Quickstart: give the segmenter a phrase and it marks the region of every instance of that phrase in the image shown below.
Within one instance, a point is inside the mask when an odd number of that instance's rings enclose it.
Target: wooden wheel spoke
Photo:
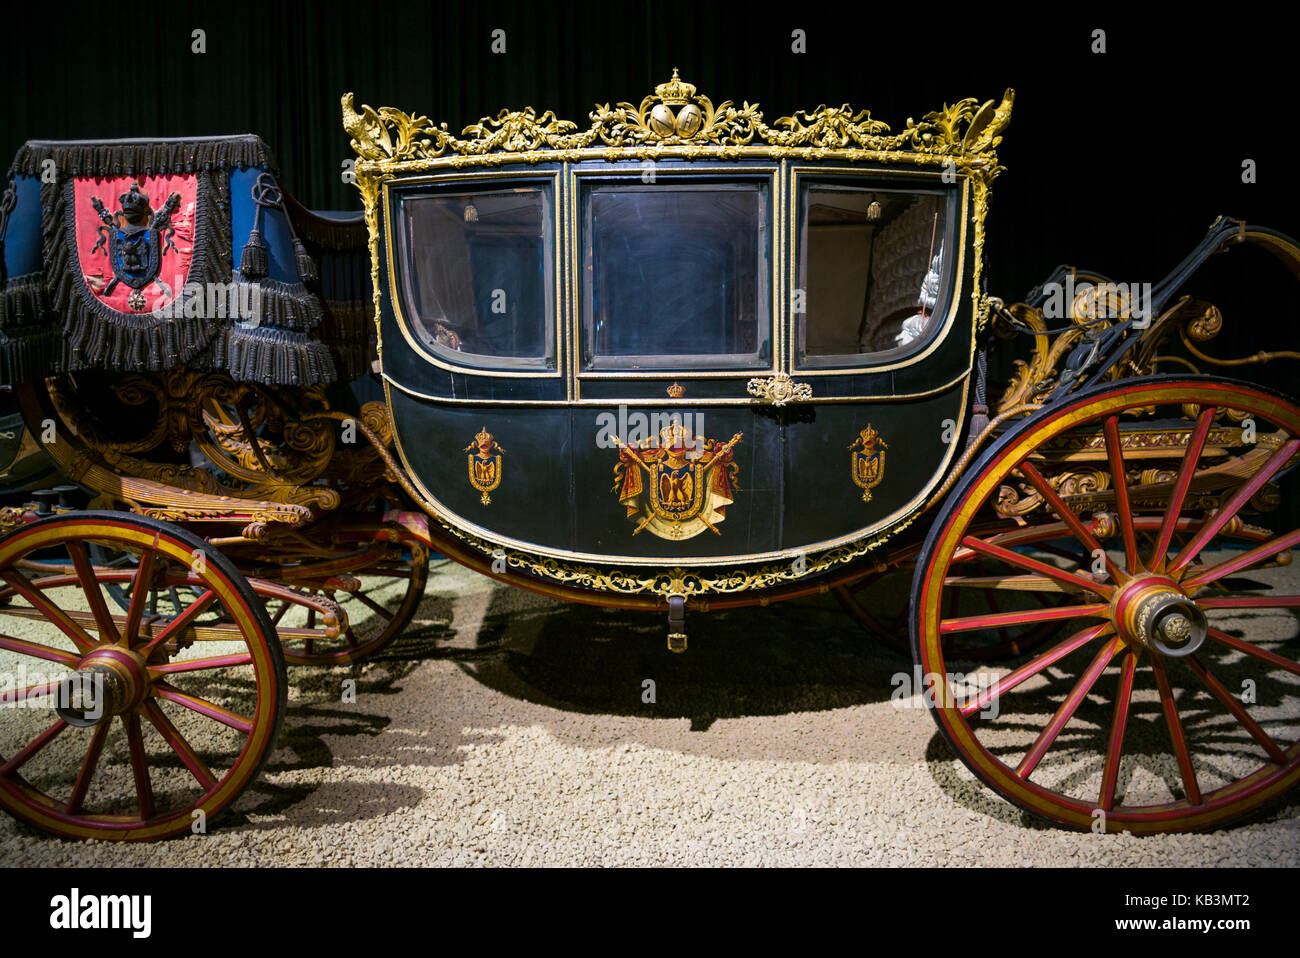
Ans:
[[[1114,563],[1095,537],[1034,466],[1027,460],[1021,463],[1018,468],[1045,500],[1049,506],[1066,525],[1090,555],[1094,555],[1099,551],[1103,554],[1106,568],[1113,581],[1121,583],[1128,577]]]
[[[116,644],[121,640],[116,625],[109,611],[95,571],[90,561],[85,544],[79,541],[70,541],[66,544],[72,564],[80,581],[101,636],[101,640],[107,643]]]
[[[1099,806],[1109,812],[1113,806],[1129,710],[1137,663],[1137,653],[1131,649],[1125,656],[1116,694],[1115,707],[1103,769],[1102,783],[1099,798]]]
[[[218,781],[206,764],[194,751],[188,742],[175,727],[154,700],[147,700],[142,704],[145,714],[173,751],[182,761],[206,792],[214,788]]]
[[[1270,540],[1243,553],[1232,559],[1198,570],[1182,583],[1184,590],[1193,589],[1213,583],[1224,577],[1266,560],[1300,543],[1300,527],[1283,536]]]
[[[1007,613],[1002,613],[1002,607],[998,600],[997,590],[991,589],[986,589],[981,592],[992,614],[1001,616]],[[1010,634],[1007,625],[995,626],[1000,641],[1005,642]],[[1017,624],[1027,621],[1020,616],[1011,613],[1015,618],[1015,622],[1010,624]]]
[[[15,569],[11,568],[0,572],[0,577],[66,635],[84,653],[91,651],[97,644],[80,624],[76,622],[32,584],[23,574]]]
[[[1167,675],[1162,663],[1157,659],[1153,659],[1152,668],[1158,687],[1162,709],[1188,801],[1195,806],[1202,803],[1200,791],[1190,753],[1186,741],[1183,728]]]
[[[209,588],[154,636],[142,647],[138,651],[141,656],[147,659],[155,647],[169,640],[174,636],[178,635],[192,624],[194,620],[206,610],[216,599],[216,593]]]
[[[138,715],[132,712],[123,716],[128,741],[130,760],[137,797],[138,808],[141,819],[147,821],[155,815],[155,801],[143,743],[141,728]]]
[[[1030,748],[1015,771],[1021,779],[1027,779],[1031,774],[1074,714],[1110,662],[1123,646],[1123,640],[1115,636],[1102,646]]]
[[[1000,559],[1010,565],[1046,576],[1071,586],[1109,598],[1113,591],[1113,587],[1095,582],[1091,579],[1063,570],[1051,565],[979,539],[973,536],[966,536],[961,543],[975,551],[987,556]]]
[[[1217,408],[1210,405],[1202,411],[1197,420],[1167,505],[1166,513],[1158,533],[1148,565],[1152,570],[1164,571],[1168,548],[1199,461]]]
[[[1226,504],[1220,509],[1196,532],[1192,538],[1175,557],[1169,568],[1169,572],[1177,572],[1199,554],[1204,548],[1272,476],[1276,474],[1300,448],[1300,439],[1293,438],[1276,450],[1258,471],[1235,491]]]
[[[251,720],[212,702],[185,692],[163,681],[155,681],[152,687],[154,695],[175,703],[245,734],[251,733],[253,724]]]
[[[1052,596],[1067,594],[1077,594],[1077,590],[1067,589],[1058,581],[1043,576],[1026,574],[1013,576],[950,576],[944,579],[944,588],[968,588],[988,591],[1023,592],[1045,605],[1051,600],[1043,595]]]
[[[0,648],[9,651],[53,662],[75,668],[79,660],[77,656],[62,650],[56,649],[37,643],[14,637],[0,635]]]
[[[962,715],[967,717],[986,708],[989,703],[1079,648],[1108,633],[1112,628],[1108,622],[1082,630],[1003,677],[983,692],[973,701],[960,710]]]
[[[25,701],[30,698],[37,697],[47,694],[57,694],[62,682],[58,680],[54,680],[35,684],[21,689],[15,689],[11,691],[0,693],[0,704],[11,704]]]
[[[352,627],[350,626],[344,631],[343,636],[348,647],[355,650],[358,646]]]
[[[252,663],[253,659],[251,653],[238,653],[230,655],[214,656],[168,662],[163,664],[149,667],[149,671],[153,674],[171,674],[239,666]]]
[[[893,633],[880,620],[863,606],[854,591],[848,588],[841,588],[838,593],[839,597],[844,601],[854,615],[866,624],[868,628],[880,634],[888,635]]]
[[[1265,751],[1273,761],[1284,764],[1288,761],[1286,754],[1249,713],[1244,707],[1198,659],[1195,655],[1188,655],[1185,660],[1190,668],[1197,676],[1211,693],[1237,720]]]
[[[1137,571],[1140,567],[1140,562],[1121,441],[1119,433],[1117,417],[1112,415],[1105,419],[1103,429],[1108,461],[1112,475],[1112,482],[1116,495],[1116,502],[1118,517],[1124,544],[1126,564],[1129,571]]]
[[[14,773],[20,768],[32,757],[69,726],[63,719],[59,718],[0,767],[0,775],[8,775]]]
[[[939,630],[941,634],[995,628],[1011,625],[1031,624],[1065,619],[1107,616],[1109,605],[1100,603],[1092,604],[1031,610],[1000,612],[941,620]]]
[[[1247,608],[1295,608],[1300,607],[1300,596],[1229,596],[1197,598],[1197,605],[1202,609]]]
[[[1300,663],[1291,660],[1216,629],[1210,628],[1208,632],[1208,638],[1223,645],[1258,659],[1290,673],[1300,676]]]
[[[1076,565],[1082,565],[1086,561],[1084,556],[1078,553],[1072,552],[1050,541],[1043,541],[1035,543],[1027,543],[1042,551],[1059,557]]]
[[[386,608],[362,592],[353,593],[353,597],[360,601],[377,614],[381,616],[387,621],[391,621],[394,617],[394,613],[389,612]]]
[[[271,621],[273,626],[278,626],[279,624],[293,604],[287,600],[282,600],[282,604],[280,608],[273,617]]]
[[[68,815],[77,815],[81,813],[83,805],[96,769],[111,725],[108,720],[97,725],[65,809]]]
[[[126,620],[122,632],[122,643],[129,647],[139,631],[140,625],[149,600],[154,562],[154,553],[147,549],[142,552],[136,572],[131,584],[130,597]]]

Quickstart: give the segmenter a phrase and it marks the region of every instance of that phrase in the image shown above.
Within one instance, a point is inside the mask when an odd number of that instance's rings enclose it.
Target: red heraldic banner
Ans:
[[[125,314],[137,314],[163,309],[184,292],[193,256],[196,183],[193,174],[150,177],[75,178],[74,189],[76,239],[81,271],[88,289],[110,308]]]

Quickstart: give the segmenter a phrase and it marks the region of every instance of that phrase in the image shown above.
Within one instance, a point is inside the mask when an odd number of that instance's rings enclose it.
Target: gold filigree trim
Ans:
[[[926,510],[919,509],[886,532],[810,556],[794,555],[789,562],[770,563],[752,568],[740,568],[718,573],[704,573],[677,567],[662,571],[645,573],[573,563],[504,548],[439,520],[441,528],[475,549],[498,560],[504,557],[506,566],[535,577],[571,586],[626,595],[655,594],[667,599],[671,595],[694,597],[709,594],[731,594],[766,589],[811,579],[862,557],[909,527]],[[698,609],[707,608],[702,603],[695,603]]]
[[[1010,119],[1015,91],[1008,89],[999,103],[966,98],[928,114],[919,123],[909,118],[903,131],[896,133],[866,110],[820,105],[812,111],[801,110],[767,125],[757,104],[725,102],[717,106],[674,72],[673,78],[635,106],[625,103],[597,105],[590,115],[591,127],[580,131],[574,122],[558,119],[551,110],[539,115],[532,106],[516,112],[506,110],[466,127],[458,138],[423,115],[412,115],[390,107],[356,109],[352,92],[341,97],[343,124],[355,152],[363,161],[407,161],[455,155],[477,157],[496,152],[528,153],[540,150],[575,150],[601,146],[622,148],[654,144],[801,147],[829,150],[855,149],[885,153],[906,152],[965,157],[992,156]]]

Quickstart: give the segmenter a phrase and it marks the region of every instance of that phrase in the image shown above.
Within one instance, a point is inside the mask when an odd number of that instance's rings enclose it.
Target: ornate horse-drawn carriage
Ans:
[[[96,495],[89,512],[11,509],[0,548],[5,660],[59,671],[3,692],[7,706],[59,698],[57,712],[9,708],[0,745],[0,800],[19,817],[65,835],[142,839],[176,833],[229,804],[266,756],[284,705],[284,662],[347,663],[383,646],[412,614],[432,549],[507,583],[586,603],[667,612],[670,649],[686,649],[686,614],[834,591],[865,627],[896,643],[909,630],[924,699],[969,769],[1007,798],[1061,825],[1141,832],[1212,827],[1277,797],[1300,778],[1300,672],[1284,572],[1300,533],[1279,526],[1300,441],[1300,406],[1262,388],[1193,375],[1222,319],[1212,306],[1176,294],[1214,251],[1254,242],[1300,272],[1300,248],[1283,235],[1223,219],[1168,279],[1147,288],[1064,270],[1022,304],[1007,306],[982,287],[985,218],[1012,101],[961,101],[894,132],[865,112],[823,107],[768,124],[755,106],[713,103],[676,75],[640,103],[597,107],[586,130],[530,109],[485,120],[457,135],[423,117],[343,103],[365,225],[313,217],[282,194],[258,140],[28,145],[16,161],[6,237],[5,366],[28,423],[68,477]],[[986,399],[986,351],[997,337],[1029,334],[1036,349],[998,403]],[[910,603],[896,623],[864,596],[897,569],[915,570]],[[362,404],[339,384],[365,375],[372,317],[384,402]],[[203,285],[265,298],[255,320],[217,315]]]

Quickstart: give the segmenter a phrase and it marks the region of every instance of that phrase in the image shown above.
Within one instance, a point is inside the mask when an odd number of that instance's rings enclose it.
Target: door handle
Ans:
[[[779,373],[771,377],[750,379],[747,384],[747,392],[759,401],[776,406],[782,406],[792,402],[804,402],[813,400],[811,384],[793,381],[787,373]]]

